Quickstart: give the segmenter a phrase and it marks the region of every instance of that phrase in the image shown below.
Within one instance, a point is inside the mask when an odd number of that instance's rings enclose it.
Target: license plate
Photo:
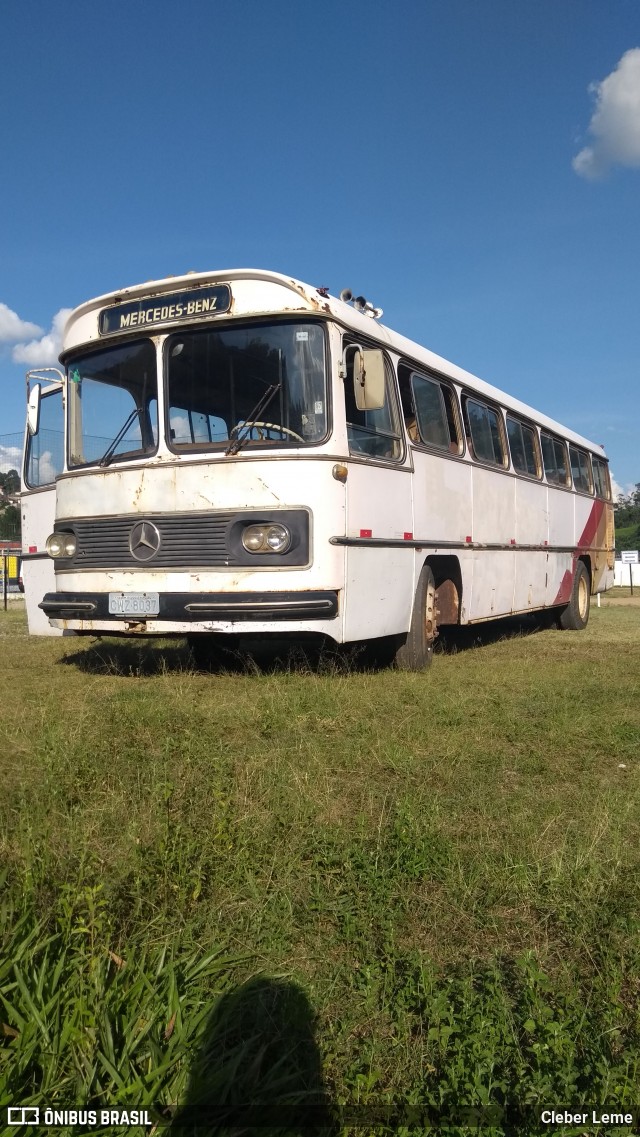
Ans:
[[[159,593],[132,592],[128,593],[109,593],[109,613],[113,615],[132,616],[151,616],[159,614]]]

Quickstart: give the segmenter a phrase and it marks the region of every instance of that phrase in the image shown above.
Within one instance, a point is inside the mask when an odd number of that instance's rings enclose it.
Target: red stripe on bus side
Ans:
[[[604,501],[596,500],[593,504],[583,531],[578,541],[578,548],[587,548],[594,544],[597,532],[604,515],[605,505]]]
[[[571,569],[564,573],[558,592],[553,603],[557,605],[569,603],[571,597],[575,569],[578,558],[578,550],[589,548],[594,544],[598,530],[605,514],[605,502],[596,499],[591,507],[588,518],[577,544],[577,550],[573,553]]]

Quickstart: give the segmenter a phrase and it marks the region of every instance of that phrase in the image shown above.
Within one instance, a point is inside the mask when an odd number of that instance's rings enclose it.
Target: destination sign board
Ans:
[[[140,328],[148,328],[161,324],[198,319],[227,312],[231,304],[231,292],[228,285],[216,285],[166,294],[111,306],[102,310],[99,315],[99,331],[102,336]]]

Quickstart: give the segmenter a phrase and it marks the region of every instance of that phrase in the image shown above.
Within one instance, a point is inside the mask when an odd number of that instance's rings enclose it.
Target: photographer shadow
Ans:
[[[174,1137],[249,1137],[254,1134],[264,1137],[292,1137],[315,1134],[319,1137],[331,1137],[339,1131],[332,1118],[330,1099],[324,1083],[320,1056],[315,1037],[315,1017],[305,992],[296,984],[284,979],[256,977],[220,998],[210,1015],[198,1053],[192,1065],[186,1097],[168,1131]]]

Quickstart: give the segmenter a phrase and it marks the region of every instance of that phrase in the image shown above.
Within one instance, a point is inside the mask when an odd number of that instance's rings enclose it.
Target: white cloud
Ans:
[[[60,466],[56,467],[53,461],[52,451],[45,451],[30,467],[29,481],[41,486],[46,485],[54,481],[56,477],[60,472]],[[34,478],[35,471],[34,464],[37,470],[37,476]]]
[[[32,367],[43,367],[57,364],[60,351],[64,326],[72,310],[68,308],[63,308],[54,316],[50,331],[39,338],[25,343],[19,343],[13,348],[12,357],[14,362],[28,365]]]
[[[600,82],[591,84],[589,90],[596,96],[596,106],[589,125],[589,132],[593,138],[592,144],[582,149],[573,160],[573,169],[580,175],[590,179],[600,177],[613,165],[640,167],[640,48],[633,48],[624,54],[613,72]]]
[[[0,445],[0,471],[7,472],[11,469],[20,470],[22,458],[22,452],[20,448]]]
[[[172,433],[172,441],[179,442],[191,442],[191,434],[188,416],[181,414],[174,414],[170,416],[170,426]]]
[[[610,476],[612,492],[612,498],[614,502],[617,502],[620,496],[627,496],[633,492],[636,486],[630,483],[623,487],[617,480],[610,469]]]
[[[610,471],[610,476],[612,495],[614,501],[617,501],[620,495],[624,493],[623,487],[617,481],[611,470]]]
[[[12,310],[5,303],[0,303],[0,343],[5,342],[13,342],[24,339],[30,336],[37,336],[42,334],[43,329],[33,323],[23,320]]]

